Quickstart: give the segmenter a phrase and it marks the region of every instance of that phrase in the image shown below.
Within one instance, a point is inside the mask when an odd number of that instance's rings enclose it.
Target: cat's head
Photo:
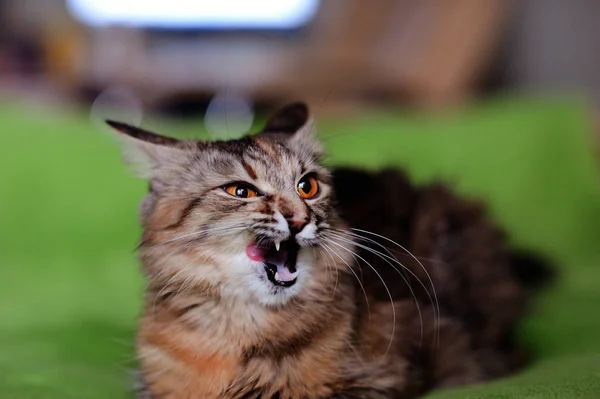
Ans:
[[[140,173],[150,181],[150,190],[139,209],[144,231],[140,250],[146,273],[151,282],[158,281],[158,286],[168,283],[178,290],[182,284],[218,291],[218,295],[233,295],[270,305],[283,303],[314,285],[323,272],[316,263],[324,245],[326,232],[335,226],[337,219],[332,206],[331,175],[321,164],[321,147],[312,134],[312,123],[306,104],[296,103],[284,108],[273,116],[260,133],[235,140],[214,142],[180,141],[117,122],[108,121],[109,125],[118,131],[128,143],[130,161],[138,164]]]

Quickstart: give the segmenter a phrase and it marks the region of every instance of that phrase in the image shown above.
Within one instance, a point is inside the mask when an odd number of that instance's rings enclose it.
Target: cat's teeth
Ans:
[[[274,245],[276,249],[276,251],[279,251],[280,247],[280,241],[276,241],[275,240]],[[276,277],[277,279],[277,274]]]
[[[274,277],[276,281],[280,281],[279,274],[280,273],[276,272]]]

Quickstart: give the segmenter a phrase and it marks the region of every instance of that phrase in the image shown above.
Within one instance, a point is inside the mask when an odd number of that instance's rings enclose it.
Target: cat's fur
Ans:
[[[260,134],[226,142],[178,141],[123,124],[108,122],[135,148],[136,160],[142,162],[142,172],[150,181],[150,191],[141,205],[140,215],[144,230],[139,254],[148,283],[137,342],[142,384],[139,397],[153,399],[220,398],[327,399],[380,399],[413,397],[430,389],[480,381],[505,374],[521,364],[523,355],[513,340],[515,324],[524,313],[532,284],[545,276],[547,269],[536,260],[516,255],[508,248],[502,232],[487,218],[481,205],[459,198],[441,184],[415,188],[401,172],[387,171],[373,174],[349,169],[328,170],[320,164],[321,149],[312,134],[306,106],[295,103],[274,116]],[[297,282],[288,288],[276,285],[266,277],[264,263],[251,260],[245,251],[252,239],[272,243],[288,240],[287,260],[295,250],[293,233],[300,248],[296,255]],[[302,200],[296,189],[299,179],[309,173],[319,181],[320,192],[315,199]],[[237,199],[222,188],[239,181],[251,183],[265,196]]]

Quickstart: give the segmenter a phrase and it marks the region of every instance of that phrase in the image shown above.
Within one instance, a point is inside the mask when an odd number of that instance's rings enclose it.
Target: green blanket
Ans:
[[[137,204],[147,185],[131,177],[120,161],[120,152],[111,139],[94,128],[85,116],[35,109],[22,109],[4,104],[0,109],[0,398],[88,399],[128,398],[135,364],[132,342],[143,287],[134,253],[139,231],[136,215]],[[333,164],[349,164],[375,168],[386,166],[405,166],[418,183],[439,177],[453,182],[461,192],[488,200],[493,216],[510,232],[515,245],[535,249],[555,259],[560,272],[559,282],[536,301],[536,311],[522,324],[522,339],[539,354],[537,360],[523,371],[504,380],[432,394],[431,398],[600,398],[600,177],[593,159],[585,108],[576,102],[502,101],[473,108],[452,116],[427,117],[370,114],[342,122],[324,122],[319,125]],[[199,126],[175,126],[171,132],[190,133]]]

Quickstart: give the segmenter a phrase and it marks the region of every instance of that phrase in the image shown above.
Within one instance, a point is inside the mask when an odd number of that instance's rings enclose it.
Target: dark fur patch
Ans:
[[[244,168],[248,174],[250,178],[256,180],[257,178],[256,172],[252,169],[252,167],[243,160],[242,159],[242,164]]]

